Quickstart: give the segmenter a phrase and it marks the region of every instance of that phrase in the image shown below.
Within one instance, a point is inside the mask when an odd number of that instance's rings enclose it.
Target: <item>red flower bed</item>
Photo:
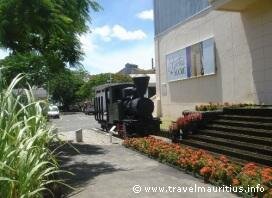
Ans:
[[[259,192],[254,194],[254,196],[259,197],[272,197],[272,167],[260,167],[253,163],[249,163],[242,166],[242,165],[237,164],[230,161],[224,156],[217,158],[203,150],[194,150],[188,147],[183,146],[178,144],[173,144],[167,143],[161,140],[151,137],[146,137],[144,138],[136,138],[126,139],[123,144],[127,147],[135,149],[150,156],[158,159],[162,162],[166,162],[184,169],[199,175],[203,176],[205,181],[208,181],[212,183],[216,183],[220,185],[230,185],[240,187],[244,187],[244,189],[248,189],[248,187],[255,187],[258,185],[264,189],[264,192]]]
[[[169,131],[172,135],[172,138],[173,142],[177,142],[180,138],[180,130],[182,130],[182,138],[186,138],[187,135],[194,132],[197,128],[199,121],[203,120],[202,119],[202,114],[197,112],[192,112],[179,118],[169,126]]]
[[[193,112],[195,113],[191,113],[185,116],[183,116],[177,119],[176,123],[179,130],[180,129],[181,129],[189,125],[190,123],[195,122],[202,120],[202,114],[197,112]]]

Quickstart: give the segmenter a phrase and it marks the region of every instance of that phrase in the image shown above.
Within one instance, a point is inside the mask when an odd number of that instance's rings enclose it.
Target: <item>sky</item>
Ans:
[[[84,66],[91,74],[95,74],[105,72],[117,72],[123,68],[126,63],[131,63],[139,65],[140,68],[146,69],[151,68],[151,58],[154,58],[154,36],[152,0],[97,0],[103,8],[103,10],[97,13],[91,12],[90,17],[92,18],[90,26],[91,34],[90,32],[82,36],[81,35],[81,40],[85,54],[84,59],[82,62]]]
[[[131,63],[139,65],[140,68],[145,69],[151,69],[151,58],[154,58],[154,37],[153,14],[153,0],[96,0],[104,8],[99,12],[90,11],[91,20],[88,24],[91,30],[85,34],[80,36],[80,42],[81,40],[83,50],[85,54],[83,58],[82,63],[86,70],[91,74],[95,74],[109,72],[117,72],[123,68],[126,63]],[[7,52],[0,50],[0,59],[6,56]]]

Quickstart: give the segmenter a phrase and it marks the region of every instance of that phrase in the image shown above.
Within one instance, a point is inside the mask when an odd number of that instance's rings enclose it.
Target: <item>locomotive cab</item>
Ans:
[[[114,124],[114,120],[122,119],[122,115],[121,111],[116,111],[116,109],[121,108],[119,103],[122,99],[123,98],[122,94],[122,90],[125,88],[129,87],[133,87],[133,84],[129,83],[115,83],[113,84],[107,84],[99,86],[95,88],[95,92],[94,105],[95,111],[94,116],[95,114],[95,120],[98,121],[101,126],[102,130],[109,130]]]

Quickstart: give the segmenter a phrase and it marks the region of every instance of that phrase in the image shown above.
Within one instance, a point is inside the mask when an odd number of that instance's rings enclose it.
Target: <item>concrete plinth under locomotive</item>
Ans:
[[[153,101],[148,98],[144,97],[148,84],[149,80],[149,76],[141,76],[135,77],[133,79],[134,84],[127,83],[117,84],[109,84],[103,85],[96,87],[96,96],[94,101],[95,111],[95,118],[100,124],[103,129],[108,131],[112,126],[116,126],[116,129],[119,135],[123,137],[145,136],[151,134],[156,134],[160,129],[160,119],[152,117],[152,113],[154,109],[154,105]]]

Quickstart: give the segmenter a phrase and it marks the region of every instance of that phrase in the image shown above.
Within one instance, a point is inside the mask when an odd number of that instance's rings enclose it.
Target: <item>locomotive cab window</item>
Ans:
[[[116,89],[114,87],[111,91],[112,97],[112,102],[116,102],[122,98],[122,93],[120,89]]]

